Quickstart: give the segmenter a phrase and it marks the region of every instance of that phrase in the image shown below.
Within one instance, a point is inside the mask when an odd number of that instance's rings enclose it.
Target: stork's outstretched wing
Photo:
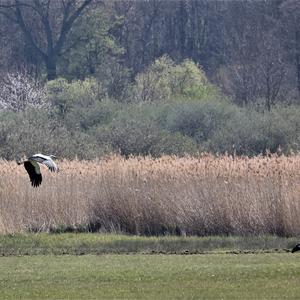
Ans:
[[[42,162],[41,163],[47,166],[50,171],[54,172],[58,172],[58,167],[54,161],[52,160],[45,160]]]
[[[27,160],[33,161],[46,165],[50,171],[54,172],[58,172],[58,167],[54,161],[51,158],[55,156],[50,156],[44,155],[40,153],[38,154],[36,154],[28,158],[30,159]]]

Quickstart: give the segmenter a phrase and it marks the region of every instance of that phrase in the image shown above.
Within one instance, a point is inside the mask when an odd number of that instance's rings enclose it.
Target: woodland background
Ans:
[[[252,155],[273,152],[298,152],[300,144],[300,2],[296,0],[226,1],[183,0],[113,1],[83,0],[0,0],[0,158],[11,159],[33,152],[55,153],[59,157],[89,159],[113,152],[126,156],[135,155],[190,154],[204,152]]]

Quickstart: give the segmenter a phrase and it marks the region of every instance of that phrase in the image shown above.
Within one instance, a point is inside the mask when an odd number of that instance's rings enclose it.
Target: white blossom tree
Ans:
[[[9,73],[4,77],[0,79],[0,109],[6,109],[11,110],[16,112],[23,111],[29,107],[42,108],[46,108],[49,106],[46,99],[46,95],[44,87],[37,81],[32,78],[25,72],[18,72],[16,73]]]

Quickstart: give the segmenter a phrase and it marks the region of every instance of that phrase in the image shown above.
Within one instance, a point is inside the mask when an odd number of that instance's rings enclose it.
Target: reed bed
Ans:
[[[184,157],[166,156],[156,159],[149,157],[131,157],[127,159],[113,155],[102,159],[91,161],[59,161],[60,172],[56,174],[50,173],[42,165],[43,183],[39,188],[32,188],[26,170],[14,162],[0,161],[0,233],[11,233],[29,231],[49,231],[62,226],[70,228],[82,228],[93,231],[120,232],[145,235],[174,234],[187,235],[230,235],[275,234],[283,236],[293,236],[300,235],[300,155],[259,157],[252,158],[241,157],[202,155],[198,157]]]

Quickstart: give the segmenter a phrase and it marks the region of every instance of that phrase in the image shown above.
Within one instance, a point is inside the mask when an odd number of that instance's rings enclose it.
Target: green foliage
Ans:
[[[296,237],[287,238],[283,237],[263,235],[264,236],[205,236],[201,237],[193,236],[177,236],[173,235],[151,236],[126,235],[122,234],[95,233],[91,233],[90,226],[85,224],[74,226],[62,225],[52,229],[50,233],[32,233],[8,235],[0,235],[0,252],[2,256],[43,255],[59,255],[63,254],[74,255],[78,254],[91,255],[97,255],[110,253],[123,254],[143,254],[148,253],[185,254],[208,253],[238,252],[242,253],[253,252],[273,252],[277,249],[283,252],[287,249],[293,248],[298,242]]]
[[[109,124],[112,120],[118,113],[119,107],[118,103],[107,100],[102,101],[96,101],[86,106],[80,107],[75,105],[71,108],[69,112],[65,117],[65,123],[68,129],[71,131],[75,129],[83,131],[86,131],[95,126]]]
[[[191,60],[184,60],[182,63],[173,67],[170,73],[170,82],[172,94],[173,95],[185,96],[189,98],[196,99],[202,99],[207,98],[212,96],[215,97],[218,95],[217,89],[211,85],[208,81],[204,72],[199,65],[198,65]]]
[[[5,158],[14,158],[22,156],[25,153],[33,153],[37,148],[42,150],[52,143],[54,142],[54,147],[58,146],[55,140],[55,124],[47,121],[47,114],[41,111],[37,113],[37,111],[33,109],[18,114],[11,112],[4,116],[4,113],[1,114],[0,124],[2,140],[1,143],[1,156]],[[42,138],[44,142],[40,142]]]
[[[81,107],[85,107],[103,97],[104,99],[104,94],[103,89],[100,83],[94,79],[87,79],[83,81],[80,80],[69,82],[66,79],[60,78],[55,80],[54,80],[47,83],[47,87],[48,99],[52,106],[60,117],[64,118],[67,113],[75,106]]]
[[[286,153],[300,149],[300,108],[296,106],[285,107],[281,106],[274,107],[271,111],[258,111],[251,107],[240,108],[221,97],[218,91],[209,83],[200,67],[188,60],[176,65],[168,56],[163,56],[155,61],[146,71],[138,75],[132,87],[127,80],[129,74],[117,64],[109,70],[121,71],[115,82],[91,78],[69,81],[62,78],[48,82],[46,86],[47,98],[46,108],[27,108],[19,113],[7,109],[0,112],[0,156],[9,159],[36,152],[54,153],[61,157],[72,158],[76,157],[90,159],[111,152],[121,153],[126,156],[135,155],[151,155],[157,157],[163,154],[171,154],[182,155],[186,153],[193,154],[203,150],[215,153],[234,152],[238,154],[254,155],[268,151],[275,152],[279,148]],[[119,85],[120,91],[112,90]],[[115,77],[111,74],[102,78]],[[113,96],[109,98],[108,91]],[[127,75],[122,74],[122,69]]]
[[[203,71],[200,66],[196,64],[191,60],[186,60],[179,64],[175,64],[169,57],[165,55],[156,60],[143,72],[137,75],[133,89],[133,99],[137,102],[142,101],[155,102],[159,102],[168,100],[172,97],[186,97],[196,99],[201,99],[211,97],[217,97],[218,95],[217,89],[209,83]]]
[[[110,144],[112,149],[116,152],[120,152],[121,154],[126,156],[133,155],[146,155],[159,156],[163,154],[175,154],[180,155],[186,153],[193,153],[197,152],[197,144],[193,140],[178,133],[174,135],[164,129],[159,127],[156,123],[148,119],[143,119],[143,115],[137,115],[132,120],[130,117],[122,115],[122,116],[110,123],[108,127],[100,126],[95,131],[96,138],[99,144]]]
[[[123,49],[117,45],[115,38],[110,34],[110,30],[116,26],[120,25],[121,19],[117,18],[112,22],[109,10],[102,7],[87,11],[74,25],[71,32],[66,46],[67,54],[61,58],[60,67],[61,68],[60,73],[70,79],[78,78],[83,79],[91,75],[96,75],[104,64],[109,60],[113,58],[112,56],[120,55],[123,53]]]
[[[156,157],[163,155],[161,154],[170,155],[175,155],[180,156],[186,154],[197,154],[199,151],[199,147],[195,140],[178,132],[174,133],[170,133],[170,132],[166,130],[162,130],[158,139],[155,144],[152,145],[150,154]]]
[[[59,157],[64,158],[73,158],[76,156],[87,159],[102,155],[104,150],[96,146],[96,144],[92,137],[80,131],[70,132],[62,122],[52,119],[48,112],[32,109],[22,113],[18,113],[0,114],[0,130],[1,136],[0,157],[8,159],[17,159],[24,156],[40,152],[49,153],[54,153]]]
[[[173,61],[166,56],[164,56],[158,59],[151,65],[144,72],[137,75],[135,80],[135,84],[133,88],[133,100],[136,102],[144,101],[145,102],[160,102],[168,99],[171,95],[171,87],[169,81],[171,72],[174,65]]]
[[[167,117],[166,118],[166,127],[172,132],[179,132],[194,139],[199,144],[208,140],[213,134],[224,126],[230,118],[234,115],[236,110],[234,106],[224,101],[212,100],[183,100],[174,102],[170,105]]]
[[[116,151],[120,151],[121,154],[126,156],[133,155],[146,155],[151,154],[151,149],[152,145],[156,143],[159,138],[159,131],[157,127],[152,123],[146,121],[125,119],[126,120],[117,120],[111,123],[107,129],[108,133],[107,137],[112,146]]]
[[[256,155],[260,153],[275,152],[279,149],[287,153],[290,151],[299,149],[299,136],[300,130],[299,115],[300,111],[299,108],[293,108],[278,107],[270,112],[261,113],[253,110],[241,109],[229,119],[225,126],[218,131],[215,132],[211,139],[207,143],[207,150],[215,152],[231,152],[236,151],[237,154],[252,155]]]

